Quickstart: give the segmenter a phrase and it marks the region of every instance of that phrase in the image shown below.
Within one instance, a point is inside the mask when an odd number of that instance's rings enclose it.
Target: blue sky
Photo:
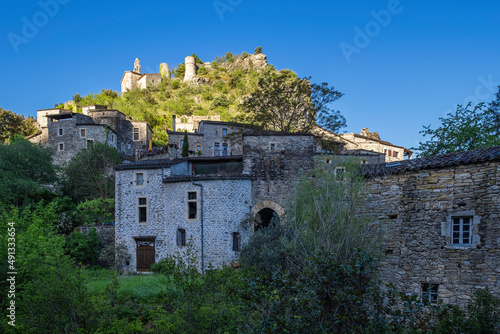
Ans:
[[[56,0],[26,1],[0,0],[0,63],[3,68],[0,84],[0,107],[28,116],[34,116],[37,109],[51,108],[56,103],[69,101],[75,93],[84,95],[106,89],[118,90],[123,71],[132,70],[134,58],[140,57],[143,72],[158,71],[161,61],[175,67],[194,51],[203,61],[209,61],[230,51],[234,53],[251,52],[258,46],[262,46],[269,62],[279,69],[291,69],[302,77],[311,76],[314,82],[327,82],[346,95],[332,106],[341,111],[348,121],[342,132],[359,132],[363,126],[380,133],[381,138],[406,147],[415,147],[422,138],[419,132],[423,125],[439,126],[438,119],[465,102],[491,101],[500,82],[500,2],[491,0],[478,1],[383,0],[363,1],[271,1],[251,0],[134,1]]]

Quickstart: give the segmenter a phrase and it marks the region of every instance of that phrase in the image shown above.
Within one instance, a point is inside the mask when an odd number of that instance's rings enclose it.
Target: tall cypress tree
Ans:
[[[183,144],[182,147],[182,151],[181,156],[184,157],[188,157],[189,155],[189,148],[188,137],[188,133],[186,129],[184,132]]]

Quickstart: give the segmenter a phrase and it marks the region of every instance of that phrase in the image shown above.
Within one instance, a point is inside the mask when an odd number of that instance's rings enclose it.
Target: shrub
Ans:
[[[218,96],[212,101],[211,108],[222,107],[226,108],[230,106],[228,105],[230,104],[226,96],[222,95]]]
[[[179,80],[173,80],[171,83],[172,90],[173,89],[178,89],[180,88],[180,84]]]
[[[260,54],[264,53],[263,52],[263,48],[260,46],[256,48],[254,52],[255,55]]]

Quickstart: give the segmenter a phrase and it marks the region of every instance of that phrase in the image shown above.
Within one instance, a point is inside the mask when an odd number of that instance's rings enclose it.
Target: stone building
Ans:
[[[285,197],[293,185],[292,181],[298,178],[304,171],[313,167],[314,155],[314,136],[310,134],[252,133],[238,133],[239,142],[227,146],[227,154],[217,151],[216,143],[223,144],[226,136],[237,130],[239,126],[221,122],[201,121],[200,133],[190,134],[190,142],[196,138],[203,154],[184,158],[144,160],[116,167],[116,242],[126,245],[132,258],[126,269],[130,271],[147,271],[151,264],[163,258],[168,254],[185,253],[187,241],[192,240],[194,248],[198,251],[200,265],[205,267],[210,263],[215,266],[221,266],[237,259],[243,243],[247,240],[253,230],[268,225],[275,214],[282,216]],[[180,138],[180,133],[170,133],[170,140],[175,134]],[[256,218],[257,224],[248,223]]]
[[[344,150],[350,151],[357,150],[363,150],[381,153],[385,154],[385,161],[388,162],[399,161],[405,159],[411,159],[413,154],[412,150],[399,146],[395,145],[386,141],[381,140],[378,132],[369,132],[369,128],[363,128],[360,134],[350,133],[337,135],[344,141]]]
[[[37,120],[38,132],[28,137],[31,142],[38,143],[51,147],[54,151],[54,164],[61,165],[68,163],[74,155],[94,141],[105,143],[117,149],[124,160],[134,160],[136,152],[146,146],[152,138],[152,131],[146,122],[135,121],[117,110],[106,109],[102,106],[94,105],[83,107],[82,113],[77,113],[64,109],[46,109],[37,111]]]
[[[365,211],[376,219],[376,224],[381,227],[384,237],[385,256],[381,262],[382,277],[384,281],[393,283],[400,291],[420,295],[434,302],[441,298],[445,303],[466,304],[477,289],[487,287],[496,295],[500,295],[500,227],[499,223],[500,203],[500,146],[478,150],[366,167],[369,193],[371,198]]]
[[[161,69],[161,73],[141,73],[140,59],[136,58],[133,71],[125,71],[122,77],[121,83],[121,92],[122,94],[130,90],[139,88],[143,89],[161,84],[162,77],[170,77],[170,72],[167,64],[162,64]]]

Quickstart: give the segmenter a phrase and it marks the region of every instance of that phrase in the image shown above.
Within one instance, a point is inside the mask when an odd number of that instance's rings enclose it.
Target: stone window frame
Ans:
[[[147,197],[145,196],[137,196],[137,200],[136,201],[137,205],[136,216],[137,223],[140,225],[147,225],[148,223],[148,211],[149,202]],[[144,221],[140,221],[140,210],[141,208],[145,208],[146,212],[146,220]],[[142,199],[144,199],[146,200],[146,204],[140,204],[140,200]]]
[[[196,152],[201,152],[201,145],[197,145],[196,150],[198,151]]]
[[[420,300],[425,303],[427,303],[431,305],[435,305],[438,304],[439,300],[439,290],[440,285],[439,283],[425,282],[421,282],[420,285]]]
[[[57,134],[59,135],[57,136],[63,136],[64,134],[64,129],[61,127],[59,127],[58,130]]]
[[[140,128],[138,127],[133,127],[133,141],[140,141]],[[137,134],[137,138],[136,140],[136,136]]]
[[[191,222],[199,221],[200,213],[200,194],[199,190],[186,190],[185,195],[186,200],[185,211],[185,215],[186,221]],[[189,215],[189,203],[196,203],[196,217],[194,218],[190,218]],[[195,193],[196,195],[196,199],[189,199],[189,194],[191,193]]]
[[[58,144],[58,151],[61,152],[65,150],[64,143],[65,142],[61,142],[59,143]]]
[[[229,150],[229,144],[227,143],[222,143],[220,153],[221,151],[220,155],[223,156],[228,156]]]
[[[269,150],[272,151],[276,151],[277,149],[277,143],[275,142],[270,142],[269,145]]]
[[[86,128],[80,128],[80,138],[86,138]]]
[[[476,248],[481,243],[479,233],[479,225],[481,222],[481,217],[475,213],[475,210],[467,210],[465,211],[457,211],[447,215],[445,221],[441,223],[441,236],[445,237],[446,241],[446,248],[455,249],[469,249]],[[472,220],[470,229],[471,233],[471,244],[453,244],[452,235],[453,231],[452,227],[454,218],[467,218],[465,217],[473,219]]]
[[[135,188],[141,188],[145,187],[145,186],[147,182],[147,176],[146,171],[143,170],[139,170],[134,172],[133,181],[132,181],[133,183]],[[138,174],[142,174],[143,176],[143,181],[142,185],[137,185],[137,176]]]

